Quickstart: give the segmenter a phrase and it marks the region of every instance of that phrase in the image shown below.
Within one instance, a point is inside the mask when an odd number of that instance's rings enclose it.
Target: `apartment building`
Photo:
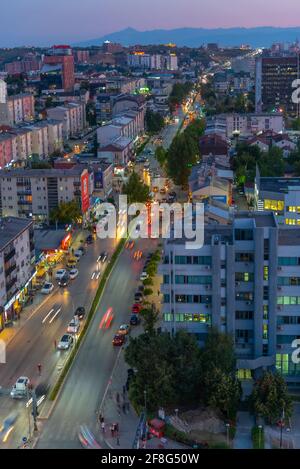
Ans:
[[[81,102],[74,103],[68,103],[63,106],[59,106],[47,109],[47,114],[50,119],[58,120],[63,122],[63,138],[67,141],[70,137],[77,136],[85,129],[86,125],[86,107],[85,103]]]
[[[59,89],[63,89],[67,91],[73,90],[75,82],[74,69],[74,59],[71,47],[66,45],[56,45],[51,48],[43,58],[43,65],[42,69],[41,80],[44,84],[43,88],[50,88],[54,86]]]
[[[271,114],[264,113],[256,114],[252,113],[246,114],[241,114],[236,113],[232,114],[227,114],[223,116],[226,121],[226,129],[227,137],[230,138],[237,135],[242,136],[249,136],[254,135],[260,132],[272,131],[278,133],[283,132],[285,128],[284,121],[284,117],[282,113],[269,113]]]
[[[242,379],[256,378],[265,369],[277,370],[282,373],[290,386],[300,387],[300,366],[292,362],[292,341],[300,337],[300,315],[299,311],[300,297],[300,234],[297,228],[279,227],[273,213],[241,212],[235,215],[232,225],[205,225],[204,246],[198,249],[187,249],[185,239],[170,239],[165,242],[163,260],[159,270],[164,279],[161,288],[163,296],[163,328],[171,334],[182,328],[195,335],[200,345],[204,345],[210,326],[233,335],[237,359],[238,376]]]
[[[258,211],[272,211],[279,225],[300,226],[300,178],[298,177],[290,178],[278,177],[261,177],[258,169],[257,169],[255,182],[254,195],[255,206]]]
[[[4,328],[5,323],[15,318],[15,313],[17,313],[19,304],[35,273],[35,259],[33,221],[18,218],[10,217],[0,219],[0,304],[2,307],[0,313],[0,331]]]
[[[62,121],[57,121],[48,119],[50,120],[38,121],[32,125],[28,125],[21,127],[12,128],[6,132],[0,133],[0,167],[3,168],[13,161],[25,162],[32,154],[38,155],[38,157],[42,159],[47,157],[56,150],[63,150],[63,125]]]
[[[5,102],[0,103],[0,124],[13,126],[22,122],[27,121],[33,121],[35,113],[34,104],[34,96],[29,93],[24,93],[7,97]]]
[[[0,79],[0,104],[5,104],[7,99],[7,85],[5,81]]]
[[[299,54],[287,57],[285,56],[277,57],[261,57],[256,60],[256,112],[273,112],[281,109],[291,116],[299,116],[299,104],[294,103],[292,99],[292,94],[294,90],[292,86],[293,81],[299,78]]]
[[[81,207],[83,215],[88,210],[90,194],[89,179],[88,171],[80,165],[67,169],[25,169],[4,170],[0,171],[0,210],[2,216],[31,217],[39,221],[48,221],[52,209],[57,208],[61,202],[68,202],[73,200],[77,200]]]

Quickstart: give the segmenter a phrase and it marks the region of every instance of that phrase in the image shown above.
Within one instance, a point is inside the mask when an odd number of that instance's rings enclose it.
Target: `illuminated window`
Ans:
[[[265,199],[264,202],[264,208],[265,210],[280,211],[284,211],[284,202],[279,200],[275,200]]]
[[[264,266],[264,281],[268,281],[269,277],[269,270],[268,266]]]
[[[268,326],[269,325],[265,324],[263,326],[263,339],[268,339]]]

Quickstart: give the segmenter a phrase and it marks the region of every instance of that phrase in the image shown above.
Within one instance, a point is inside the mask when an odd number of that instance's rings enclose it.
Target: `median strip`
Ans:
[[[119,256],[122,251],[126,241],[127,240],[122,238],[113,254],[111,259],[104,272],[99,285],[86,321],[81,334],[76,342],[56,383],[50,393],[49,398],[50,402],[55,400],[67,374],[73,362],[81,344],[87,332],[89,326],[93,318],[95,313],[106,283],[113,268]]]

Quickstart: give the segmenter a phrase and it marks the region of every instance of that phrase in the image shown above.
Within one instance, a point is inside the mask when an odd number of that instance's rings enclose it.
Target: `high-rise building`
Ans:
[[[59,88],[59,86],[66,91],[70,91],[73,90],[75,82],[74,69],[74,58],[72,54],[72,50],[70,46],[64,45],[58,45],[52,47],[47,53],[44,57],[42,71],[42,79],[50,88],[53,87]]]
[[[166,56],[166,69],[171,71],[175,71],[178,70],[178,59],[176,55],[177,54],[171,53],[170,54]]]
[[[284,111],[292,116],[299,116],[299,104],[292,102],[292,95],[295,89],[293,88],[292,83],[299,78],[300,63],[299,62],[299,55],[287,57],[261,57],[256,60],[256,112],[267,112]]]
[[[203,248],[187,249],[185,239],[171,239],[165,242],[163,260],[159,270],[164,279],[160,290],[163,294],[163,328],[172,333],[182,328],[195,335],[200,345],[204,343],[211,326],[233,335],[237,359],[238,375],[242,378],[256,377],[265,369],[277,370],[283,374],[287,382],[294,386],[300,386],[300,366],[292,362],[293,341],[299,338],[300,315],[299,311],[300,299],[300,245],[299,228],[279,227],[273,213],[241,212],[234,217],[233,225],[205,225]]]

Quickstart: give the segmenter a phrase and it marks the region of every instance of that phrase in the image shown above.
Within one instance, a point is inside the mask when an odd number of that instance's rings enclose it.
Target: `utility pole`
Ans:
[[[283,405],[281,420],[280,423],[280,449],[282,449],[283,443],[283,431],[285,416],[285,410]]]

